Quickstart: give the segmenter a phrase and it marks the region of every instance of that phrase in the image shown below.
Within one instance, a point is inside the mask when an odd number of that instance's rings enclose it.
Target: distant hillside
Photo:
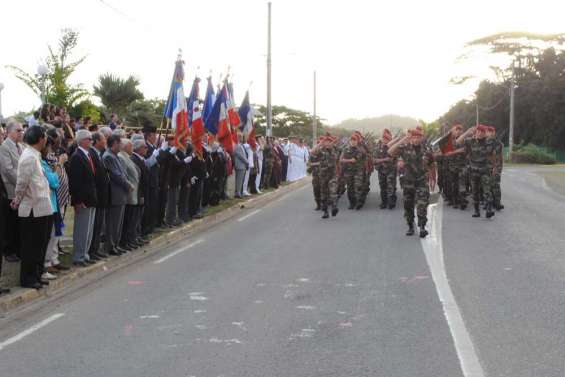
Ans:
[[[389,128],[394,133],[398,130],[404,130],[415,127],[417,124],[417,119],[395,115],[387,115],[379,117],[362,119],[349,119],[333,126],[350,130],[357,130],[363,132],[371,132],[375,134],[380,134],[385,128]]]

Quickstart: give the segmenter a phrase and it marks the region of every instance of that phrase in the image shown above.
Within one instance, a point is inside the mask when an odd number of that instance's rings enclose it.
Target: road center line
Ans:
[[[206,240],[202,239],[199,239],[187,245],[153,262],[155,264],[160,264],[169,259],[183,252],[184,252],[193,247],[204,242]]]
[[[6,347],[17,342],[46,326],[50,323],[64,316],[64,313],[57,313],[36,324],[31,327],[8,339],[0,343],[0,351]]]
[[[429,268],[431,272],[438,296],[442,304],[444,313],[452,336],[457,354],[464,377],[484,377],[485,375],[479,360],[469,332],[466,327],[460,310],[458,306],[448,281],[444,260],[442,237],[442,206],[440,201],[439,207],[438,204],[430,205],[428,209],[428,218],[430,219],[431,229],[430,235],[421,241]]]
[[[254,211],[253,211],[246,215],[238,219],[237,221],[240,222],[244,221],[249,218],[262,211],[260,210],[262,209],[258,209]]]

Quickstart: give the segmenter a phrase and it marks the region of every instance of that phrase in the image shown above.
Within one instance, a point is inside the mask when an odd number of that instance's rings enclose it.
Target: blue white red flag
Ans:
[[[207,87],[202,113],[202,118],[205,120],[209,117],[216,102],[216,96],[212,82],[212,78],[208,76],[207,81]],[[214,134],[217,133],[210,130],[208,130]]]
[[[233,153],[233,142],[229,125],[227,106],[227,95],[228,93],[225,84],[224,87],[219,91],[218,96],[209,116],[205,120],[205,126],[208,131],[215,135],[219,141],[229,153]]]
[[[184,148],[190,134],[190,131],[188,125],[188,115],[187,102],[184,93],[183,84],[184,76],[183,61],[179,59],[175,65],[175,71],[167,103],[164,112],[164,116],[167,120],[167,128],[170,126],[175,132],[174,142],[175,146]]]

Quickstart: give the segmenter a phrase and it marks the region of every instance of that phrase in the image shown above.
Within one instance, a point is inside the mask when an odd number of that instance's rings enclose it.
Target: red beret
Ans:
[[[489,126],[483,125],[481,124],[476,127],[476,131],[481,132],[487,132],[489,130]]]
[[[386,128],[383,130],[382,137],[385,138],[392,138],[392,134],[390,130]]]

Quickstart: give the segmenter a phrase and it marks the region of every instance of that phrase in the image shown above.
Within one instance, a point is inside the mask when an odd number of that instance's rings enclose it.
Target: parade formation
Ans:
[[[397,182],[399,182],[403,195],[404,215],[408,228],[406,236],[415,235],[415,224],[419,230],[419,236],[424,239],[427,235],[427,211],[430,201],[430,193],[437,189],[448,206],[465,211],[468,206],[468,196],[472,198],[474,219],[481,217],[481,204],[487,219],[493,218],[495,211],[502,210],[500,182],[503,165],[503,144],[496,137],[495,127],[483,125],[471,127],[464,131],[462,125],[454,125],[447,134],[434,141],[428,140],[422,128],[416,127],[394,137],[389,129],[385,129],[378,141],[371,135],[363,135],[357,131],[347,140],[337,138],[329,134],[321,136],[311,152],[308,165],[313,177],[312,181],[316,210],[322,210],[324,220],[339,213],[338,202],[346,192],[350,210],[361,210],[365,204],[370,188],[370,179],[373,171],[377,171],[380,191],[380,210],[395,210],[397,202]]]

